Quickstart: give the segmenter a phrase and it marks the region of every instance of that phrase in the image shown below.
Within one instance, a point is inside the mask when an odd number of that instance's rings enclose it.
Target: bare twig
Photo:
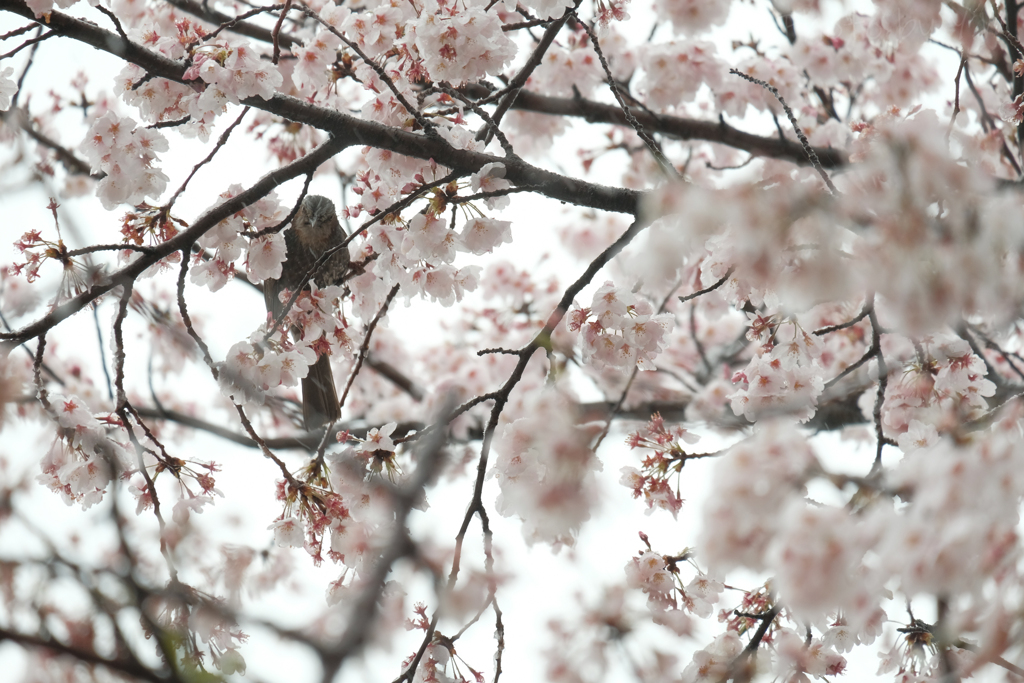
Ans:
[[[54,31],[49,31],[41,35],[29,39],[14,49],[4,54],[0,55],[0,61],[10,58],[22,50],[28,47],[33,46],[58,34]]]
[[[809,160],[819,174],[829,190],[834,195],[839,195],[838,190],[824,169],[820,160],[799,125],[792,111],[777,88],[766,82],[735,69],[730,69],[730,73],[761,86],[769,91],[779,101],[791,123]]]
[[[555,37],[575,10],[574,7],[567,10],[559,19],[555,20],[548,26],[539,42],[523,66],[500,93],[500,100],[491,117],[492,123],[481,128],[476,135],[477,140],[489,141],[490,128],[499,126],[505,114],[513,105],[535,69],[539,66]],[[575,4],[577,7],[581,0],[576,0]]]
[[[401,287],[397,284],[393,286],[382,305],[374,317],[367,326],[364,332],[364,338],[357,355],[356,361],[350,374],[339,402],[339,406],[344,406],[349,392],[367,354],[371,340],[372,335],[377,325],[386,313],[390,304],[398,293]]]
[[[621,93],[602,50],[597,36],[591,27],[576,16],[577,20],[587,33],[605,74],[606,83],[624,114],[627,121],[647,147],[656,161],[668,178],[678,181],[681,177],[675,166],[667,158],[658,144],[644,129],[642,125],[631,112]]]

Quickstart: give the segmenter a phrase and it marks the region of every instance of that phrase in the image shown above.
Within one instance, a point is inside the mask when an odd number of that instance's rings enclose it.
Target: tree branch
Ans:
[[[807,155],[800,143],[771,137],[763,137],[741,131],[722,121],[714,122],[657,114],[638,109],[632,113],[635,118],[646,130],[682,140],[701,140],[721,144],[759,156],[782,159],[802,165],[810,165]],[[624,112],[616,106],[585,99],[551,97],[523,90],[512,105],[513,109],[555,116],[584,118],[588,122],[628,126]],[[812,147],[824,168],[834,169],[849,165],[849,159],[846,152],[834,148]],[[490,93],[480,86],[466,86],[463,91],[481,98]]]
[[[197,219],[190,228],[161,244],[154,246],[150,251],[65,303],[54,308],[46,315],[16,332],[0,334],[0,340],[20,343],[44,333],[115,287],[133,282],[141,273],[160,260],[176,251],[184,250],[183,258],[186,262],[192,244],[221,221],[255,202],[286,181],[314,170],[320,165],[345,148],[346,143],[336,138],[331,138],[304,157],[265,175],[250,188],[208,210]]]
[[[267,101],[257,96],[241,100],[242,104],[300,123],[315,127],[332,134],[338,147],[336,151],[355,145],[365,145],[425,160],[431,159],[449,168],[476,171],[487,163],[503,163],[506,169],[505,179],[516,185],[530,184],[540,186],[538,193],[554,199],[586,207],[620,213],[637,214],[642,193],[628,189],[613,188],[583,181],[541,169],[516,158],[499,157],[455,148],[437,136],[427,136],[360,119],[292,97],[278,94]],[[50,13],[48,27],[53,31],[124,59],[146,70],[152,76],[180,83],[196,84],[184,79],[185,65],[122,38],[91,23],[55,11]],[[21,0],[0,0],[0,9],[34,20],[34,12]]]
[[[273,31],[211,9],[207,3],[190,0],[165,0],[168,4],[203,20],[226,27],[228,31],[264,42],[274,43]],[[280,47],[289,48],[299,41],[285,33],[279,33],[277,40]]]

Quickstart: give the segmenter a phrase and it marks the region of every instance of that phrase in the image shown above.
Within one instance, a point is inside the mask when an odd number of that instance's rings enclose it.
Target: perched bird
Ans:
[[[327,197],[312,195],[305,198],[289,229],[284,232],[287,254],[279,280],[268,279],[264,283],[265,306],[275,320],[283,313],[284,305],[279,296],[284,289],[294,292],[300,289],[309,290],[309,281],[315,281],[319,287],[341,284],[351,261],[347,247],[337,251],[318,269],[314,271],[316,262],[327,250],[340,244],[347,236],[337,217],[334,205]],[[340,418],[340,407],[328,354],[321,354],[310,368],[306,377],[302,379],[303,413],[306,430],[313,430]]]

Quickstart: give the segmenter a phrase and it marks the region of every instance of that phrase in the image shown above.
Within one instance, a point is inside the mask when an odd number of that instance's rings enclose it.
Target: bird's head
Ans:
[[[337,230],[344,232],[339,223],[333,202],[324,196],[316,195],[308,195],[303,201],[295,221],[296,228],[303,232],[308,231],[307,236],[323,239],[332,237]]]

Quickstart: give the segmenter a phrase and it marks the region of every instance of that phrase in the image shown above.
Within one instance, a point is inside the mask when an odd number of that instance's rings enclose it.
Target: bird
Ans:
[[[308,195],[303,200],[289,228],[284,231],[286,254],[280,278],[264,280],[264,293],[266,308],[273,320],[277,320],[285,310],[280,295],[283,290],[309,290],[309,281],[315,281],[319,287],[341,285],[351,260],[347,247],[339,249],[314,271],[316,262],[331,248],[340,245],[348,235],[339,222],[333,202],[324,196]],[[341,413],[329,356],[326,352],[319,355],[301,382],[304,425],[308,432],[340,419]],[[292,329],[293,336],[299,331]]]

